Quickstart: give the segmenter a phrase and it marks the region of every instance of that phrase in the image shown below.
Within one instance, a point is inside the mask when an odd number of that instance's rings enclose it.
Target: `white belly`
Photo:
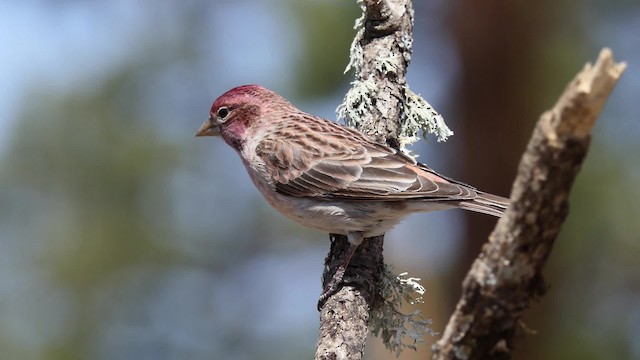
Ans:
[[[266,182],[265,177],[260,175],[262,163],[256,168],[252,168],[247,161],[243,161],[253,182],[271,206],[290,219],[307,227],[331,233],[344,234],[351,232],[361,232],[366,237],[380,235],[386,232],[401,221],[405,216],[411,213],[445,209],[451,207],[432,202],[412,201],[391,202],[385,201],[349,201],[326,200],[319,198],[309,198],[289,196],[276,193],[272,185]]]
[[[402,220],[406,212],[392,209],[386,202],[355,202],[351,203],[336,201],[327,201],[305,198],[297,198],[278,194],[272,195],[263,193],[266,199],[273,207],[289,218],[305,226],[330,233],[345,234],[349,232],[362,232],[366,237],[379,235],[385,233]]]

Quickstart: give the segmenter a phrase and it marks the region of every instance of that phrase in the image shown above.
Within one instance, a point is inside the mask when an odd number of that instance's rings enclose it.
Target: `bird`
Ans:
[[[478,190],[474,187],[440,174],[397,149],[374,141],[361,132],[329,120],[306,113],[278,94],[259,85],[242,85],[225,92],[213,102],[208,117],[197,131],[196,136],[218,136],[238,153],[253,183],[271,206],[290,219],[307,227],[335,234],[345,234],[351,246],[343,263],[321,297],[326,297],[335,290],[356,248],[367,238],[384,234],[411,213],[459,208],[500,217],[509,205],[509,199]]]

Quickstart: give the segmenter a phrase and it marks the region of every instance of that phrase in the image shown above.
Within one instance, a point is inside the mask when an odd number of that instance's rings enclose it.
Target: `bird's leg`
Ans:
[[[347,268],[357,248],[362,242],[364,238],[362,232],[350,232],[346,235],[350,245],[344,258],[329,281],[325,286],[323,291],[318,301],[318,310],[320,310],[328,298],[336,292],[339,286],[342,281]]]

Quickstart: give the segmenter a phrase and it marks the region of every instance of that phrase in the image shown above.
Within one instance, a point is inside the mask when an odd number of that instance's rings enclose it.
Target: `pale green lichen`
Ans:
[[[362,0],[357,0],[362,12],[362,16],[355,20],[354,30],[356,30],[356,34],[350,48],[350,60],[346,67],[344,71],[345,74],[353,69],[358,76],[362,68],[364,59],[363,49],[361,43],[360,43],[364,35],[364,26],[366,14],[366,8]]]
[[[374,105],[372,99],[375,99],[377,90],[376,82],[371,79],[363,80],[356,80],[351,83],[351,87],[344,97],[343,103],[338,106],[337,111],[338,118],[344,119],[345,125],[359,129],[362,125],[360,119],[365,118],[365,114],[371,114],[374,110]]]
[[[401,145],[405,146],[413,143],[419,140],[419,133],[425,138],[428,133],[435,134],[438,142],[445,141],[448,137],[453,135],[453,131],[449,129],[441,115],[423,98],[406,87],[405,92],[404,110],[405,116],[403,120],[400,124]]]
[[[364,52],[361,44],[361,40],[364,35],[364,26],[366,10],[363,0],[357,0],[362,12],[362,16],[355,20],[354,29],[356,30],[356,34],[350,48],[350,60],[344,71],[344,74],[353,69],[355,73],[356,80],[351,83],[352,86],[345,96],[342,103],[336,108],[337,117],[344,120],[345,125],[359,129],[363,124],[358,120],[365,117],[365,114],[373,113],[373,104],[372,99],[375,99],[377,90],[375,82],[371,79],[359,81],[364,59]]]
[[[385,55],[387,56],[382,56],[374,60],[374,67],[376,71],[383,75],[397,75],[398,62],[395,56],[390,52]]]
[[[398,274],[397,278],[399,281],[401,286],[411,288],[413,293],[414,292],[420,295],[416,297],[412,296],[405,298],[406,301],[413,305],[417,304],[424,303],[424,302],[422,297],[427,290],[418,282],[422,279],[413,277],[404,278],[409,274],[406,272]],[[408,295],[412,295],[409,291]]]
[[[364,52],[361,42],[364,35],[364,26],[366,9],[362,0],[357,1],[362,10],[362,16],[356,19],[354,26],[356,33],[350,49],[350,60],[346,68],[345,73],[353,69],[356,80],[352,82],[352,86],[345,96],[343,102],[336,109],[338,118],[343,119],[346,125],[359,129],[364,126],[361,119],[366,118],[366,114],[376,113],[372,99],[376,98],[378,89],[374,80],[370,79],[362,79],[361,73],[364,63]],[[439,142],[444,141],[453,134],[444,121],[441,115],[436,112],[430,104],[421,97],[413,92],[405,84],[402,116],[399,120],[398,140],[403,151],[410,154],[406,149],[408,145],[415,143],[422,137],[426,138],[428,134],[434,134]],[[404,60],[408,63],[411,59],[412,37],[405,34],[400,40],[400,46],[402,50],[401,59],[390,52],[388,56],[380,57],[374,60],[374,69],[383,75],[398,74],[398,61]]]
[[[400,40],[401,40],[399,44],[400,48],[403,50],[402,53],[404,59],[407,63],[408,64],[411,60],[413,39],[410,35],[404,34],[403,35]],[[413,19],[413,14],[412,17]]]
[[[408,314],[401,313],[400,309],[405,302],[413,305],[422,303],[425,290],[423,286],[418,283],[419,278],[407,277],[407,272],[396,276],[385,266],[379,292],[383,300],[372,310],[369,326],[372,334],[381,338],[386,347],[398,356],[405,348],[416,350],[416,344],[424,342],[423,336],[428,335],[433,336],[437,334],[429,326],[433,322],[429,319],[424,319],[420,311],[416,310]]]

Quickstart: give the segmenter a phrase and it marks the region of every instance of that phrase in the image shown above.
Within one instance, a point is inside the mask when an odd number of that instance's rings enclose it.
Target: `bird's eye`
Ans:
[[[218,109],[217,114],[217,116],[221,119],[219,120],[223,120],[228,116],[229,112],[229,109],[226,107],[222,107]]]

